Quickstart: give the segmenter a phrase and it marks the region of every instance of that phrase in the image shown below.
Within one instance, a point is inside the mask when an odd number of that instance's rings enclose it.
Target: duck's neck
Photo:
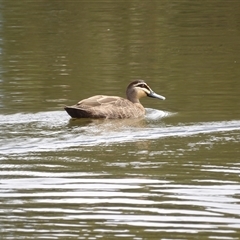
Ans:
[[[140,102],[138,98],[131,96],[127,96],[127,99],[133,103],[136,104],[134,103],[139,103],[140,105]]]
[[[127,97],[128,100],[135,104],[136,103],[140,103],[139,98],[137,95],[137,93],[135,91],[128,89],[126,93]]]

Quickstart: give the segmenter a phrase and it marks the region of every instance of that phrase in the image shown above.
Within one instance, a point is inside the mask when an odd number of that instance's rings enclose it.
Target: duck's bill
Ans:
[[[161,100],[165,100],[166,98],[165,97],[155,93],[156,92],[151,91],[148,95],[148,97],[156,98]]]

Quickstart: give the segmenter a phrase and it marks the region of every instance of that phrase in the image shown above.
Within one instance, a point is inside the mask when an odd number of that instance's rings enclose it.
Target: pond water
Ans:
[[[240,81],[240,16],[238,11],[240,2],[236,1],[137,1],[33,1],[24,0],[20,1],[0,1],[0,164],[1,168],[0,183],[0,239],[203,239],[240,239]],[[80,100],[97,94],[125,96],[126,86],[134,79],[144,79],[155,92],[166,97],[165,101],[147,98],[140,100],[147,110],[145,119],[109,120],[71,119],[62,107],[74,104]]]

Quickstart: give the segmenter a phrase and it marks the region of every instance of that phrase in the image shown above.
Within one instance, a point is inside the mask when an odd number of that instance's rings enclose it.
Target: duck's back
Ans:
[[[75,105],[69,107],[65,107],[65,109],[72,118],[111,118],[109,119],[136,118],[143,117],[145,113],[144,107],[139,103],[133,103],[127,99],[121,98],[122,97],[110,96],[98,95],[83,100],[79,102]]]

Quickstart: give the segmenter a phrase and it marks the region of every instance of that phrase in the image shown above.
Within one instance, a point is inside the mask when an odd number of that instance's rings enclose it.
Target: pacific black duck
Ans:
[[[126,93],[127,99],[121,97],[115,96],[98,95],[82,100],[75,105],[71,106],[66,106],[65,109],[69,115],[73,118],[103,118],[114,119],[135,118],[139,118],[145,116],[145,109],[140,103],[139,99],[146,96],[163,100],[166,98],[153,92],[151,88],[142,80],[137,80],[130,83],[127,88]]]

